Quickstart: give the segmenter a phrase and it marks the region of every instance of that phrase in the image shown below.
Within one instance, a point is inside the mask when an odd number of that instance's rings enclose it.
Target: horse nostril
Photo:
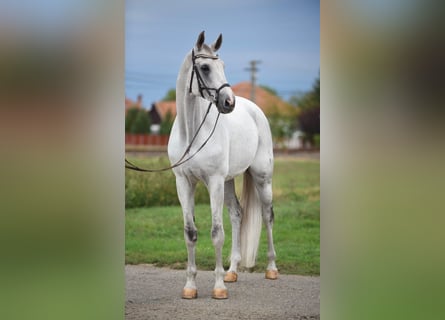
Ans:
[[[225,107],[231,107],[233,106],[233,102],[232,99],[229,98],[225,100]]]

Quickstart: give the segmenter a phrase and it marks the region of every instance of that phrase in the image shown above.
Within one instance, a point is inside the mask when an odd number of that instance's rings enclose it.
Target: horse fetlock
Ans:
[[[191,279],[194,279],[195,278],[197,274],[197,270],[196,267],[189,267],[186,272],[187,277]]]
[[[241,255],[238,253],[232,253],[230,257],[230,262],[231,260],[232,264],[237,265],[238,265],[238,264],[241,260]]]
[[[272,261],[276,259],[276,255],[275,251],[270,251],[272,252],[268,252],[267,256],[268,256],[269,261]]]

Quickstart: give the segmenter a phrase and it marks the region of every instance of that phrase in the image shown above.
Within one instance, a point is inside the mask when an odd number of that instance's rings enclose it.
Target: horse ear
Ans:
[[[216,43],[213,43],[211,47],[215,53],[221,46],[222,42],[222,34],[220,34],[215,42]]]
[[[204,44],[205,36],[205,31],[203,31],[199,34],[196,44],[196,46],[198,50],[201,49],[202,45]]]

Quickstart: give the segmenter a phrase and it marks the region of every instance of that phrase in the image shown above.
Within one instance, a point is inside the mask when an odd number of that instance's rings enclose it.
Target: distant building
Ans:
[[[276,117],[287,117],[291,118],[296,117],[299,110],[276,95],[261,87],[256,87],[255,90],[256,104],[260,107],[267,117],[271,118]],[[176,116],[176,101],[159,101],[152,104],[149,114],[152,122],[151,131],[153,134],[159,133],[161,123],[165,118],[168,112],[170,112],[174,119]],[[280,141],[278,147],[294,148],[298,149],[302,147],[302,133],[298,131],[293,133],[290,138]],[[231,87],[235,95],[250,99],[251,89],[251,83],[247,81],[236,84]]]
[[[297,109],[290,104],[284,101],[279,97],[261,87],[256,87],[256,103],[263,111],[266,115],[279,114],[285,116],[295,116],[297,113]],[[160,124],[169,110],[175,118],[176,114],[176,101],[160,101],[152,104],[152,108],[150,114],[153,123]],[[251,82],[241,82],[231,87],[235,95],[250,99],[251,86]]]
[[[169,111],[173,119],[176,117],[176,102],[174,101],[159,101],[154,103],[153,103],[150,111],[149,112],[150,117],[152,122],[151,131],[153,133],[158,133],[160,129],[160,124],[165,118]]]
[[[262,87],[256,86],[255,89],[255,97],[256,103],[263,111],[267,116],[274,114],[278,114],[284,116],[296,116],[298,110],[290,104],[284,101],[279,97],[273,94]],[[240,96],[245,98],[250,99],[251,93],[251,83],[246,81],[247,82],[242,82],[232,86],[232,89],[236,96]]]
[[[143,108],[142,101],[142,96],[143,95],[139,94],[136,101],[132,100],[131,99],[126,97],[125,100],[125,114],[127,114],[128,109],[132,108],[136,108],[141,109]]]

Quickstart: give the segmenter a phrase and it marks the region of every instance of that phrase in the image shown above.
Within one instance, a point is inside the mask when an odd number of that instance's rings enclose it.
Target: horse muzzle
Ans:
[[[226,114],[229,113],[233,111],[235,106],[235,97],[232,93],[232,95],[221,95],[219,101],[218,99],[217,107],[220,113]]]

